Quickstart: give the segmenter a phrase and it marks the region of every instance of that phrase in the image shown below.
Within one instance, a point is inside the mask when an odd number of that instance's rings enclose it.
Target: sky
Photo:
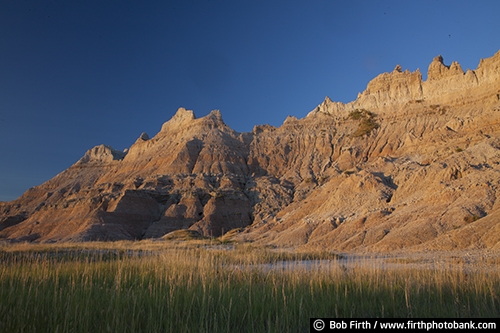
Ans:
[[[446,1],[441,0],[395,1],[372,0],[236,1],[199,0],[165,1],[89,0],[85,1],[1,0],[0,5],[0,201],[12,201],[29,188],[41,184],[72,165],[89,149],[102,143],[120,150],[127,148],[144,132],[153,137],[181,106],[193,110],[197,117],[206,116],[211,110],[220,109],[224,122],[238,132],[251,131],[255,124],[280,126],[288,115],[303,118],[328,96],[334,101],[349,102],[365,89],[368,82],[380,73],[392,71],[397,64],[413,72],[420,67],[425,80],[428,65],[436,55],[443,55],[445,64],[457,61],[465,68],[475,69],[481,59],[493,56],[500,48],[500,0]]]

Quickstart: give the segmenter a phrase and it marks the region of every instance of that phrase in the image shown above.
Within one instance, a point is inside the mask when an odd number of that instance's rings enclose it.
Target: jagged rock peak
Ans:
[[[196,119],[196,117],[193,111],[192,110],[188,110],[182,107],[180,107],[177,111],[176,113],[171,120],[179,121],[192,120]]]
[[[288,124],[296,122],[299,119],[295,116],[288,115],[284,121],[283,124]]]
[[[463,75],[464,73],[459,63],[455,61],[449,66],[445,65],[443,57],[439,55],[435,57],[429,66],[428,71],[428,80],[437,80],[447,76],[460,74]]]
[[[397,72],[401,73],[402,72],[402,68],[401,65],[397,64],[393,71],[393,72]]]
[[[168,121],[164,123],[161,129],[161,132],[164,132],[176,129],[183,128],[188,125],[193,124],[213,124],[209,126],[225,125],[220,110],[213,110],[207,115],[203,117],[197,119],[194,114],[193,110],[187,110],[181,107],[177,111],[175,115]]]
[[[196,119],[194,112],[192,110],[188,110],[182,107],[180,107],[177,111],[176,113],[170,120],[163,124],[161,130],[162,132],[178,126],[181,124],[188,123]]]
[[[140,144],[150,140],[150,139],[149,135],[145,132],[142,132],[140,136],[137,139],[134,144],[134,145],[136,144]]]
[[[255,125],[252,131],[253,134],[256,135],[266,132],[270,132],[275,130],[277,128],[273,126],[268,124],[264,124],[262,125]]]
[[[498,86],[500,82],[500,50],[492,57],[481,60],[477,69],[464,71],[458,62],[454,61],[449,66],[445,65],[442,55],[435,56],[428,68],[428,77],[425,82],[419,69],[412,72],[408,70],[403,70],[401,66],[397,65],[392,72],[383,73],[377,76],[368,83],[366,89],[358,95],[357,99],[349,103],[333,102],[328,98],[307,115],[312,116],[318,113],[324,113],[341,116],[347,111],[358,109],[365,109],[380,112],[392,112],[408,104],[425,102],[431,104],[463,105],[489,96],[494,99],[498,92]]]
[[[216,109],[217,110],[212,110],[206,117],[210,119],[215,120],[217,122],[219,122],[224,123],[224,122],[222,118],[222,114],[221,114],[220,110]]]
[[[127,153],[122,151],[117,150],[107,145],[102,144],[88,150],[85,154],[76,164],[98,163],[109,162],[116,160],[122,160]]]
[[[440,63],[444,65],[444,61],[443,63],[444,60],[442,56],[443,55],[439,55],[435,57],[434,57],[432,62],[434,63],[435,62]]]

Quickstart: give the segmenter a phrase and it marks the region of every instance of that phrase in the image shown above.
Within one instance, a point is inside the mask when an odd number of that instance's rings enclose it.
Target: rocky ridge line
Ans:
[[[427,80],[423,81],[420,71],[403,71],[400,66],[373,79],[355,101],[346,104],[333,102],[328,98],[303,119],[288,117],[280,128],[267,125],[256,126],[251,133],[238,133],[225,124],[219,110],[197,119],[192,111],[182,108],[151,138],[144,132],[125,153],[104,145],[92,148],[75,164],[52,179],[29,190],[16,200],[0,204],[0,237],[7,240],[47,242],[157,238],[179,229],[190,229],[206,236],[217,236],[236,228],[235,239],[276,246],[365,251],[388,251],[402,249],[498,248],[500,243],[498,229],[499,205],[497,201],[500,176],[500,51],[492,57],[482,60],[476,70],[463,71],[457,62],[445,66],[442,57],[436,57],[429,66]]]

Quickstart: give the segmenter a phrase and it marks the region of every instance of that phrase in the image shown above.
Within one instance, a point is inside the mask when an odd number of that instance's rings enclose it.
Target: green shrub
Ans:
[[[375,120],[376,115],[372,112],[364,109],[357,109],[349,113],[349,118],[355,120],[359,120],[360,122],[356,131],[352,135],[352,137],[360,137],[365,135],[369,133],[373,130],[379,127],[379,124]]]
[[[351,119],[355,120],[359,120],[360,119],[364,116],[363,111],[364,110],[357,109],[355,110],[350,112],[348,117]]]
[[[358,129],[354,132],[352,136],[355,137],[360,137],[365,135],[369,133],[373,130],[379,127],[379,123],[378,125],[372,118],[364,118],[358,127]]]

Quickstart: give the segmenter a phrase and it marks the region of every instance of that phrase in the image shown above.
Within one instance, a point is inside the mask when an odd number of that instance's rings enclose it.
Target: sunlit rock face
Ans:
[[[288,117],[280,127],[259,124],[250,133],[239,133],[226,126],[218,109],[198,119],[192,111],[181,108],[153,137],[143,132],[129,149],[121,152],[103,144],[90,149],[72,166],[44,184],[30,189],[14,201],[0,204],[0,238],[13,241],[53,242],[158,238],[178,229],[190,229],[206,236],[219,236],[238,227],[236,239],[277,246],[357,251],[372,251],[483,248],[499,248],[500,208],[498,201],[500,181],[500,52],[480,62],[477,69],[464,71],[456,61],[446,66],[442,57],[436,57],[429,66],[426,81],[419,70],[412,72],[396,66],[392,72],[381,74],[373,79],[355,101],[346,104],[326,99],[303,119]]]

